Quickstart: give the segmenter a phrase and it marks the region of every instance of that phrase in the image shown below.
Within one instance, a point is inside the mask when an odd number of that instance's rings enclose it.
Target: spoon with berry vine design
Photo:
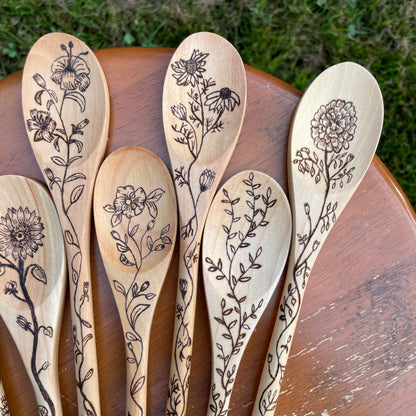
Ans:
[[[207,416],[224,416],[228,414],[230,400],[239,365],[248,342],[279,281],[286,261],[290,243],[291,227],[291,213],[287,198],[280,186],[267,174],[254,171],[245,171],[235,175],[223,185],[214,199],[208,214],[203,239],[203,267],[204,283],[210,324],[212,345],[212,368],[210,398]]]
[[[383,103],[381,93],[377,82],[367,70],[358,64],[347,62],[331,67],[318,76],[305,93],[298,106],[292,122],[288,154],[290,200],[293,212],[293,224],[292,243],[285,284],[278,313],[252,415],[272,415],[275,410],[278,396],[309,276],[322,245],[368,169],[378,144],[383,122]]]
[[[93,416],[101,415],[100,404],[90,265],[90,232],[92,193],[95,178],[106,148],[109,122],[109,93],[104,73],[93,52],[80,40],[68,34],[53,33],[44,36],[35,43],[28,55],[24,68],[22,84],[22,103],[27,132],[34,153],[45,180],[49,187],[59,215],[64,235],[68,262],[72,323],[74,335],[75,372],[79,414]]]
[[[191,35],[182,42],[172,57],[165,77],[162,108],[165,136],[178,198],[180,226],[180,257],[173,344],[166,415],[175,415],[182,416],[186,413],[193,339],[200,243],[203,227],[209,206],[236,144],[244,117],[246,104],[246,79],[244,67],[240,55],[230,43],[216,34],[203,32]]]
[[[0,177],[0,190],[2,197],[0,204],[0,314],[14,340],[33,386],[40,415],[62,415],[58,375],[58,347],[66,285],[66,264],[64,243],[58,217],[53,203],[46,189],[36,181],[21,176],[8,175]]]
[[[144,148],[130,146],[119,149],[106,158],[98,172],[94,195],[94,215],[98,242],[106,271],[118,309],[124,332],[127,370],[126,416],[142,416],[146,415],[147,373],[151,324],[156,306],[171,259],[177,230],[177,211],[175,191],[169,171],[159,157]]]

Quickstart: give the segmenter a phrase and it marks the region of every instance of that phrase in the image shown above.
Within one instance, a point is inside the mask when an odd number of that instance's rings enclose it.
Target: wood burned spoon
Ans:
[[[66,264],[63,237],[55,207],[46,189],[36,181],[21,176],[8,175],[0,177],[0,192],[2,196],[0,203],[0,314],[15,342],[34,388],[40,415],[62,415],[58,375],[58,347],[66,285]]]
[[[28,54],[23,74],[22,87],[22,103],[28,136],[38,164],[51,191],[60,219],[65,241],[68,262],[72,320],[74,340],[75,368],[79,414],[91,416],[101,415],[99,390],[90,267],[90,230],[92,191],[97,171],[103,157],[107,141],[109,118],[109,98],[107,84],[101,67],[93,52],[81,41],[67,34],[55,33],[46,35],[36,42]]]
[[[3,386],[1,379],[0,380],[0,414],[3,416],[10,416],[10,414],[7,400]]]
[[[119,149],[106,158],[98,172],[94,195],[94,217],[98,241],[103,261],[118,309],[125,338],[127,365],[127,383],[126,416],[141,416],[146,414],[147,374],[150,333],[153,316],[160,292],[171,260],[177,229],[177,208],[175,191],[169,171],[161,160],[155,154],[143,148],[131,146]]]
[[[349,62],[336,65],[323,72],[310,86],[300,101],[292,123],[288,155],[290,198],[293,214],[293,225],[292,242],[287,275],[280,303],[279,313],[270,344],[254,408],[253,415],[273,415],[275,408],[296,325],[309,276],[318,254],[325,240],[337,219],[358,186],[367,170],[374,155],[380,136],[383,120],[383,105],[381,93],[376,81],[369,72],[358,64]]]
[[[203,269],[205,292],[207,301],[212,343],[212,369],[210,399],[207,416],[227,416],[231,396],[239,365],[249,340],[278,283],[288,256],[291,231],[291,214],[288,201],[280,186],[269,176],[263,173],[246,171],[233,176],[218,192],[211,206],[206,222],[203,240]]]
[[[243,63],[238,53],[232,45],[220,36],[210,33],[196,33],[185,39],[180,45],[171,59],[166,75],[163,92],[163,120],[167,145],[178,198],[180,225],[180,253],[179,272],[171,366],[166,414],[183,416],[186,412],[193,339],[200,243],[203,227],[209,206],[236,144],[244,117],[246,104],[246,78]]]

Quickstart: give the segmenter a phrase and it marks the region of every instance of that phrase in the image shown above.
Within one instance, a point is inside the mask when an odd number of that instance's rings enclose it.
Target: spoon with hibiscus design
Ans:
[[[62,415],[58,375],[58,347],[66,285],[66,267],[65,250],[62,233],[55,207],[46,189],[36,181],[21,176],[7,175],[0,177],[0,190],[2,197],[0,204],[0,314],[14,340],[33,386],[40,415]]]
[[[28,135],[33,151],[56,205],[64,234],[68,263],[72,322],[74,338],[75,371],[79,414],[93,416],[101,415],[100,407],[98,374],[90,267],[90,232],[92,192],[96,174],[106,148],[109,120],[109,97],[107,85],[103,71],[93,52],[81,41],[70,35],[59,33],[47,34],[37,41],[29,52],[24,68],[22,84],[22,97],[23,111]]]
[[[196,33],[185,39],[176,50],[170,62],[165,78],[163,93],[163,117],[165,136],[178,198],[180,225],[180,250],[179,272],[171,366],[166,414],[183,416],[186,412],[192,352],[200,244],[203,227],[209,206],[236,144],[244,118],[246,103],[246,79],[244,67],[240,56],[233,46],[223,38],[213,33]]]
[[[97,237],[103,261],[118,309],[124,333],[127,365],[127,382],[126,415],[133,416],[144,416],[146,412],[147,386],[147,373],[151,325],[156,306],[172,256],[177,229],[177,208],[175,191],[169,171],[159,157],[144,148],[130,146],[119,149],[106,158],[98,172],[94,195],[94,214]]]
[[[268,175],[260,172],[245,171],[235,175],[223,185],[214,199],[208,214],[203,240],[203,265],[204,283],[211,331],[212,351],[212,368],[210,398],[207,416],[227,416],[232,391],[244,350],[280,279],[288,255],[291,231],[291,213],[287,198],[280,186]]]
[[[322,73],[311,85],[301,99],[292,122],[288,154],[290,199],[293,212],[293,227],[291,251],[289,257],[288,270],[278,313],[252,415],[273,415],[276,404],[306,287],[312,267],[324,242],[337,219],[357,188],[369,166],[374,155],[380,136],[383,120],[383,102],[378,83],[366,69],[355,63],[347,62],[331,67]]]

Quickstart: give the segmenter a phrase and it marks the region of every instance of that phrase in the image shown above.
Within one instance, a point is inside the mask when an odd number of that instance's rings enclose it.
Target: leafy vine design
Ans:
[[[0,277],[13,272],[16,276],[16,280],[8,280],[4,287],[4,294],[12,296],[17,302],[26,305],[28,313],[24,313],[22,307],[16,308],[22,311],[16,318],[16,324],[24,331],[29,333],[32,338],[32,347],[30,363],[32,376],[36,383],[43,398],[47,404],[49,409],[41,405],[39,407],[39,413],[43,415],[56,415],[55,405],[42,381],[42,372],[46,372],[51,365],[49,361],[38,363],[37,351],[40,337],[54,338],[53,327],[39,323],[36,313],[36,307],[29,292],[28,279],[33,279],[39,284],[47,285],[48,281],[45,271],[38,263],[27,264],[27,260],[34,257],[34,255],[43,244],[44,235],[42,233],[44,226],[36,212],[20,206],[17,210],[13,207],[8,209],[6,215],[1,217],[0,222]],[[8,414],[7,402],[2,398],[1,414]]]
[[[221,131],[225,127],[222,118],[225,112],[232,112],[240,103],[239,94],[226,86],[216,90],[216,81],[205,76],[207,59],[210,54],[194,49],[189,59],[180,59],[171,64],[172,75],[178,86],[187,88],[187,102],[175,104],[171,108],[172,115],[179,121],[171,126],[175,136],[173,141],[187,148],[192,160],[187,167],[183,166],[174,169],[174,178],[179,187],[189,196],[193,214],[185,224],[181,226],[181,239],[187,241],[182,260],[187,273],[179,278],[179,289],[181,297],[176,307],[176,318],[178,322],[174,342],[175,353],[174,362],[177,374],[170,379],[166,415],[183,415],[184,409],[180,410],[180,403],[184,404],[189,383],[189,375],[191,359],[191,353],[187,352],[192,342],[192,337],[188,328],[191,318],[187,314],[194,296],[194,279],[191,271],[198,263],[200,244],[196,237],[200,226],[197,213],[198,204],[202,194],[210,189],[215,180],[216,172],[210,169],[205,169],[201,172],[194,173],[194,166],[200,155],[207,138]],[[192,178],[194,174],[199,175],[199,190],[192,186]],[[186,371],[180,372],[181,363],[185,365]]]
[[[229,217],[229,223],[221,225],[226,237],[226,257],[215,260],[206,256],[205,261],[208,265],[208,271],[214,273],[217,281],[226,281],[227,289],[226,297],[222,297],[220,303],[221,315],[213,317],[222,329],[223,343],[216,342],[219,359],[223,366],[215,369],[219,379],[218,385],[214,382],[211,388],[210,410],[214,416],[225,416],[228,412],[228,401],[231,394],[237,370],[237,366],[233,359],[245,345],[247,334],[252,329],[251,324],[257,320],[265,306],[263,298],[256,304],[246,305],[248,290],[247,283],[251,281],[256,271],[261,268],[260,258],[263,250],[263,246],[252,247],[252,239],[256,237],[256,230],[261,227],[267,227],[269,210],[276,205],[277,200],[272,198],[272,192],[269,186],[265,193],[260,193],[261,184],[254,181],[254,174],[250,172],[247,179],[242,180],[247,187],[246,191],[247,197],[245,201],[249,211],[242,216],[236,213],[235,208],[241,202],[239,198],[232,199],[227,190],[223,189],[224,198],[221,202],[226,205],[224,211]],[[242,225],[243,217],[246,223]]]
[[[310,203],[304,201],[304,211],[307,221],[306,231],[297,233],[297,245],[299,253],[296,259],[292,273],[293,284],[289,284],[280,304],[279,318],[283,327],[276,344],[274,353],[268,355],[268,370],[270,381],[262,393],[259,403],[259,410],[261,415],[273,412],[276,406],[278,392],[271,387],[277,379],[281,385],[285,368],[286,358],[292,338],[288,333],[296,323],[300,308],[303,294],[310,272],[312,259],[317,255],[323,236],[327,234],[337,218],[338,201],[330,198],[331,191],[347,186],[351,182],[355,168],[351,163],[354,159],[354,155],[348,151],[350,143],[353,139],[357,125],[356,109],[352,102],[339,99],[334,99],[325,105],[321,105],[314,115],[310,129],[311,137],[317,150],[312,150],[307,147],[303,147],[297,151],[293,163],[302,175],[309,175],[313,180],[316,186],[320,183],[324,188],[323,199],[320,209],[312,213]]]
[[[135,268],[135,275],[128,288],[117,280],[113,280],[114,289],[124,297],[125,314],[130,330],[125,332],[126,345],[131,354],[127,358],[127,362],[135,368],[129,388],[130,395],[142,416],[144,412],[136,396],[145,384],[145,376],[139,371],[143,356],[143,341],[136,324],[143,318],[142,314],[151,306],[151,302],[157,295],[152,291],[148,280],[140,282],[140,271],[145,260],[154,253],[164,250],[167,245],[171,245],[172,241],[168,234],[170,230],[170,224],[165,225],[156,239],[152,238],[151,233],[155,226],[158,215],[157,203],[166,191],[157,188],[147,194],[142,187],[135,188],[131,185],[117,187],[114,203],[105,205],[103,209],[112,215],[111,220],[112,230],[111,235],[115,242],[117,251],[120,253],[119,260],[122,265]],[[116,229],[124,219],[128,224],[123,236]],[[139,219],[147,223],[145,227],[140,227]]]
[[[10,414],[7,400],[5,395],[2,395],[0,398],[0,416],[9,416]]]
[[[33,74],[33,79],[40,89],[35,93],[34,100],[41,109],[30,109],[30,119],[26,120],[28,132],[33,132],[33,141],[38,142],[44,141],[52,145],[57,153],[50,158],[52,165],[44,170],[50,190],[57,189],[60,198],[58,204],[69,227],[64,230],[64,237],[71,254],[67,256],[70,267],[69,272],[74,288],[72,301],[77,322],[73,324],[73,331],[77,386],[82,397],[84,409],[87,415],[93,416],[97,414],[93,404],[87,396],[84,390],[84,385],[94,376],[94,368],[85,368],[85,350],[88,343],[93,339],[92,324],[84,316],[83,306],[90,301],[90,289],[88,280],[83,282],[80,278],[83,262],[83,255],[79,241],[78,232],[74,224],[74,219],[71,210],[81,197],[85,186],[84,182],[87,178],[84,173],[78,171],[74,164],[83,157],[82,153],[84,145],[82,138],[89,123],[89,119],[80,117],[79,121],[73,123],[69,126],[64,116],[64,109],[66,105],[75,103],[82,114],[85,110],[87,103],[85,92],[90,84],[90,69],[84,57],[88,55],[88,51],[74,54],[74,44],[70,41],[67,45],[61,44],[62,55],[57,58],[51,65],[51,81],[59,86],[58,90],[49,87],[44,77],[40,73]]]

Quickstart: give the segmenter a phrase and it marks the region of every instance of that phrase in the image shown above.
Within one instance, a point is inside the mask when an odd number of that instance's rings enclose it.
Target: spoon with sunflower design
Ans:
[[[358,64],[347,62],[330,67],[314,80],[300,101],[292,122],[288,154],[290,200],[293,213],[293,223],[292,242],[286,278],[277,318],[264,367],[252,415],[274,415],[276,404],[306,287],[312,267],[324,242],[337,219],[357,188],[369,166],[374,155],[379,139],[383,122],[383,100],[377,82],[367,70]]]
[[[244,117],[246,104],[246,79],[244,67],[240,55],[230,43],[216,34],[203,32],[191,35],[182,42],[172,57],[165,77],[162,108],[165,136],[178,198],[180,226],[180,250],[179,272],[171,366],[166,414],[183,416],[186,412],[192,352],[200,244],[203,227],[209,206],[236,144]]]
[[[100,415],[99,385],[94,323],[90,265],[90,231],[92,192],[97,171],[104,155],[107,140],[109,120],[109,97],[107,85],[103,71],[93,52],[82,42],[73,36],[61,33],[47,34],[37,41],[29,52],[24,68],[22,84],[22,103],[28,136],[38,164],[49,187],[59,215],[64,236],[68,262],[72,322],[74,335],[75,371],[79,414],[93,416]]]
[[[254,171],[244,171],[235,175],[222,186],[213,201],[208,214],[203,240],[203,272],[205,292],[207,301],[212,343],[212,364],[210,398],[207,416],[227,416],[231,396],[241,360],[248,342],[279,281],[286,262],[290,244],[291,226],[291,213],[287,198],[280,186],[267,174]]]
[[[126,415],[133,416],[142,416],[146,414],[147,385],[147,372],[151,324],[160,292],[171,260],[177,228],[176,195],[169,171],[159,157],[144,148],[130,146],[118,149],[105,159],[98,173],[94,194],[94,215],[98,242],[106,271],[118,309],[124,333],[127,365],[127,382]]]
[[[8,175],[0,177],[0,190],[2,197],[0,204],[0,314],[16,344],[34,389],[40,415],[62,415],[58,376],[58,353],[59,339],[66,285],[66,272],[65,249],[58,217],[53,203],[46,189],[36,181],[21,176]]]

